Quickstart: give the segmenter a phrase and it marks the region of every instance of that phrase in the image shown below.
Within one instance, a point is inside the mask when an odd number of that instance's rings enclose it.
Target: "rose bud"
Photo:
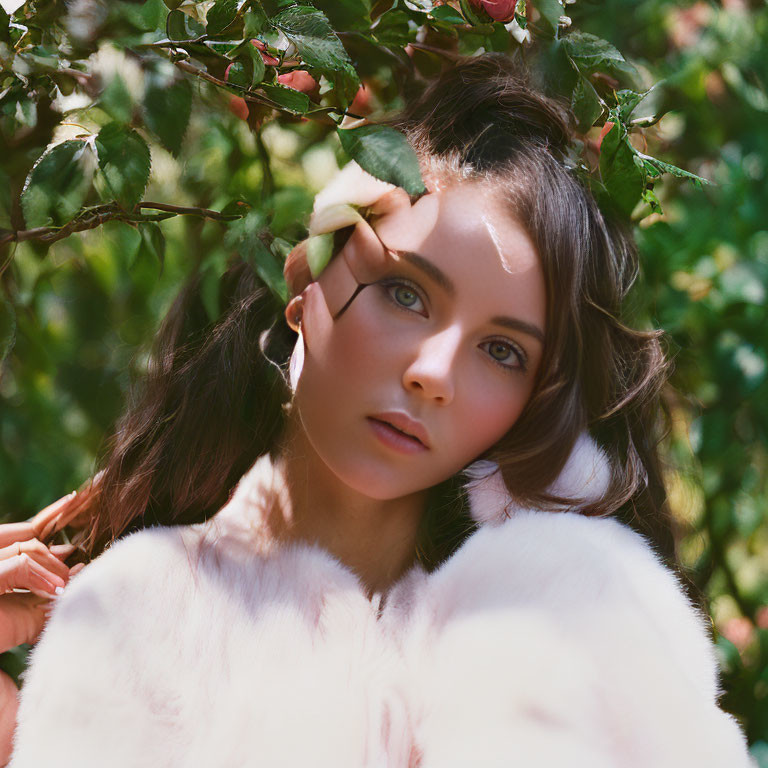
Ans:
[[[496,21],[503,22],[507,22],[515,17],[515,8],[517,4],[517,0],[470,0],[473,5],[486,11],[489,16]]]
[[[247,120],[249,115],[249,108],[247,103],[243,98],[233,95],[229,99],[228,108],[235,116],[243,120]]]
[[[317,99],[319,96],[319,83],[305,70],[295,70],[290,72],[284,73],[277,77],[277,81],[282,85],[304,93],[312,98]]]

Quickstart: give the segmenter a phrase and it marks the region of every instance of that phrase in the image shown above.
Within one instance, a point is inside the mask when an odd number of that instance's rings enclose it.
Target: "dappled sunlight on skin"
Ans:
[[[431,487],[453,475],[498,441],[512,426],[526,404],[543,351],[546,301],[542,270],[534,248],[523,228],[477,184],[466,182],[441,192],[427,194],[411,205],[401,200],[371,222],[359,222],[347,243],[316,280],[303,289],[302,330],[305,358],[294,401],[311,444],[340,481],[377,499],[394,498]],[[431,439],[431,450],[407,458],[389,453],[370,435],[369,417],[388,410],[402,411],[423,424]],[[406,290],[411,306],[393,300],[391,290]],[[489,354],[489,345],[495,343],[504,357],[497,360]],[[519,327],[497,322],[499,317],[510,317]]]

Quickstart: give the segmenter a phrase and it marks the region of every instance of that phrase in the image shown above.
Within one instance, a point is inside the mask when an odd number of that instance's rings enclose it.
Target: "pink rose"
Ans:
[[[496,21],[503,22],[509,22],[514,18],[515,14],[516,0],[470,0],[473,5],[486,11],[489,16]]]

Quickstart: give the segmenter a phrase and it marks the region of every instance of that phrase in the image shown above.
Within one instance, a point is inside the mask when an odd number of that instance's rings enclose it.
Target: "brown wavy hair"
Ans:
[[[621,305],[637,274],[637,253],[626,227],[601,212],[590,193],[566,162],[572,137],[570,116],[566,108],[531,86],[513,61],[501,55],[486,54],[453,63],[431,84],[415,83],[406,110],[387,121],[403,130],[419,156],[424,173],[448,183],[469,179],[489,185],[527,230],[541,258],[547,287],[547,333],[544,356],[531,399],[511,431],[482,457],[498,462],[512,497],[518,502],[546,508],[567,501],[546,491],[561,470],[581,430],[589,429],[611,461],[613,482],[605,497],[582,507],[583,514],[615,514],[649,537],[669,559],[672,545],[657,454],[661,387],[667,370],[658,332],[631,330],[621,320]],[[274,450],[284,423],[283,404],[290,399],[283,372],[295,337],[283,320],[283,308],[246,263],[235,259],[221,282],[222,318],[212,326],[207,322],[196,275],[184,287],[158,331],[148,375],[139,384],[100,461],[103,471],[88,502],[90,521],[84,534],[87,551],[93,556],[118,536],[145,526],[188,524],[210,518],[227,500],[239,479],[258,457]],[[432,489],[418,537],[417,558],[430,570],[448,558],[476,527],[469,516],[460,474]]]
[[[510,57],[490,54],[457,61],[391,122],[405,132],[421,160],[423,173],[445,184],[468,179],[487,185],[528,233],[541,259],[547,291],[546,343],[534,390],[523,412],[506,436],[482,456],[499,464],[509,493],[517,503],[547,509],[565,504],[578,506],[584,515],[616,515],[651,537],[666,556],[672,556],[672,540],[657,449],[664,422],[660,393],[669,372],[659,330],[633,330],[622,321],[622,305],[639,272],[637,252],[628,224],[603,212],[568,158],[573,142],[572,117],[567,107],[533,89],[523,71]],[[610,460],[612,481],[608,492],[596,501],[555,497],[546,490],[561,472],[579,434],[588,428]]]

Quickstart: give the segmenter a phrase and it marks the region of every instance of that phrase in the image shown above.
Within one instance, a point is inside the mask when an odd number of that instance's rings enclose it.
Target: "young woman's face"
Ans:
[[[542,355],[546,304],[544,279],[539,258],[526,232],[480,186],[467,181],[443,192],[428,194],[412,206],[403,204],[373,223],[379,239],[396,255],[386,256],[373,232],[360,224],[346,247],[305,291],[302,327],[307,351],[294,402],[310,443],[329,468],[349,486],[375,499],[393,499],[436,485],[465,467],[502,437],[516,421],[529,398]],[[368,283],[337,319],[332,319],[351,297],[358,282]],[[422,442],[400,435],[394,426],[420,437]]]

